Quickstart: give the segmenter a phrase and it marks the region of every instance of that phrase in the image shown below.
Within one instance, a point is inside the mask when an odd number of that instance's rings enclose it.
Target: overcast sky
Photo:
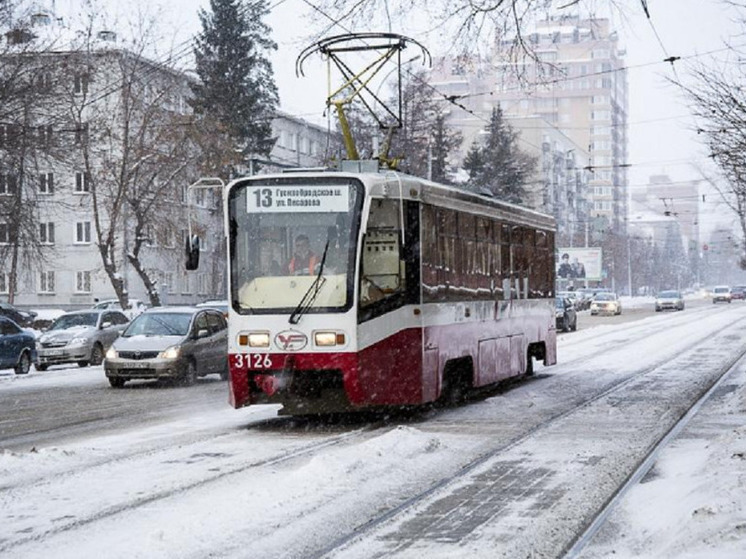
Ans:
[[[739,38],[733,12],[728,11],[721,0],[647,0],[651,18],[647,21],[639,1],[628,2],[624,17],[612,16],[612,20],[619,33],[622,47],[626,49],[626,63],[629,68],[629,143],[630,189],[642,188],[650,175],[665,173],[676,182],[699,178],[697,166],[707,166],[706,150],[699,142],[687,102],[665,79],[675,77],[686,80],[688,65],[698,61],[707,62],[713,55],[723,59],[726,53],[703,54],[723,48],[724,40],[746,45],[746,37]],[[307,16],[311,9],[305,0],[269,0],[273,10],[268,22],[280,47],[274,58],[274,72],[280,90],[281,110],[323,124],[324,103],[327,92],[325,67],[319,57],[311,58],[305,67],[307,78],[296,78],[295,61],[302,49],[311,43],[309,30],[314,29]],[[164,35],[172,34],[177,45],[200,30],[197,8],[209,6],[208,0],[167,0],[160,2]],[[439,37],[425,35],[403,23],[401,27],[390,30],[415,38],[437,54]],[[676,64],[676,77],[670,64],[662,62],[669,56],[682,57]],[[114,9],[126,9],[116,0],[101,0]],[[327,35],[346,33],[346,29],[332,27]],[[65,0],[73,6],[80,3],[73,0]],[[159,2],[148,2],[149,10]],[[126,8],[130,14],[132,4],[127,3]]]

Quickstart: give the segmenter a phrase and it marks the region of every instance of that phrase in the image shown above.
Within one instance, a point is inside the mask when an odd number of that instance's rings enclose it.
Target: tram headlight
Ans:
[[[263,332],[258,333],[250,333],[247,338],[248,346],[253,347],[259,347],[264,348],[269,347],[270,343],[270,338],[269,333]]]
[[[328,347],[345,344],[345,336],[343,333],[333,332],[327,332],[322,331],[314,333],[314,342],[316,346],[324,347]]]

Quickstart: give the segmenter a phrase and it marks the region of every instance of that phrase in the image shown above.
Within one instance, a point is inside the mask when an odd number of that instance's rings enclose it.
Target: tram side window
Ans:
[[[436,211],[434,207],[427,205],[422,205],[422,283],[423,297],[426,302],[437,301],[439,296],[439,292],[443,290],[442,281],[442,269],[439,262]]]
[[[406,277],[405,262],[401,253],[402,238],[400,205],[398,200],[373,200],[370,211],[362,252],[362,259],[360,293],[360,304],[362,308],[404,292],[406,285]]]

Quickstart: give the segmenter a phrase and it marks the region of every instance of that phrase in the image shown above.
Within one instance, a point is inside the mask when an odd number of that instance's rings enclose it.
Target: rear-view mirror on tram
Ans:
[[[185,250],[186,262],[185,266],[188,271],[197,270],[199,266],[200,246],[200,238],[196,235],[192,235],[187,238]]]

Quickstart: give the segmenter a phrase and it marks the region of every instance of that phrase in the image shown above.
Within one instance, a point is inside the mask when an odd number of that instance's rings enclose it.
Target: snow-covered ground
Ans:
[[[467,426],[484,419],[485,409],[495,415],[483,425],[496,433],[516,428],[499,414],[511,406],[525,411],[548,404],[547,379],[472,405],[439,413],[435,418],[380,431],[366,431],[365,426],[341,428],[333,439],[328,432],[258,429],[275,415],[276,408],[264,406],[235,410],[228,407],[205,410],[145,427],[90,437],[77,442],[24,452],[0,451],[0,557],[53,557],[304,557],[303,549],[319,549],[361,522],[360,509],[367,503],[377,503],[382,510],[398,505],[407,491],[415,492],[446,471],[458,471],[485,442],[485,431],[462,429],[450,433],[438,426],[457,419]],[[647,477],[620,502],[606,525],[582,554],[583,558],[746,558],[746,366],[741,365],[735,377],[728,380],[676,441],[662,455]],[[601,377],[643,366],[657,350],[680,354],[704,331],[719,332],[746,318],[745,304],[672,313],[620,325],[605,325],[559,336],[559,365],[545,371],[557,381],[596,383]],[[101,367],[60,369],[18,377],[0,370],[0,391],[21,396],[30,390],[105,385]],[[621,347],[639,332],[649,332],[650,340],[634,355],[602,372],[598,365],[603,348]],[[499,549],[450,545],[448,554],[433,543],[427,552],[430,557],[496,557]],[[660,347],[660,335],[675,322],[680,327],[665,348]],[[625,307],[652,305],[652,297],[623,300]],[[323,453],[303,454],[319,440],[328,444]],[[733,333],[733,346],[743,346],[745,338]],[[312,520],[320,516],[329,520],[323,528]],[[277,453],[292,459],[279,463]],[[537,551],[530,557],[546,557]]]

